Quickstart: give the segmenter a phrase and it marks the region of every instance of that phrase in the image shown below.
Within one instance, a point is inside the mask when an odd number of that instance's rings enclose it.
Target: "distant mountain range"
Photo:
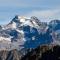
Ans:
[[[1,26],[0,24],[0,49],[3,50],[4,49],[9,50],[16,49],[20,50],[25,49],[31,49],[29,48],[34,49],[37,47],[41,45],[47,45],[51,44],[60,45],[60,20],[52,20],[51,23],[50,21],[48,25],[47,22],[41,22],[37,17],[33,16],[31,18],[25,17],[21,17],[17,15],[17,16],[14,17],[11,22],[6,25]]]

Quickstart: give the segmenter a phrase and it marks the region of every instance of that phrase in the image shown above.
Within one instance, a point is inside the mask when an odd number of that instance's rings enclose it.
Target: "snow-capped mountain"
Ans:
[[[12,49],[16,49],[20,50],[25,48],[26,49],[32,48],[36,48],[37,46],[46,44],[50,44],[54,41],[52,40],[57,41],[56,38],[55,33],[58,32],[59,33],[58,29],[59,31],[58,27],[59,29],[60,24],[59,26],[60,22],[58,20],[54,21],[56,20],[51,21],[48,25],[46,22],[41,22],[37,17],[33,16],[30,18],[25,17],[21,17],[17,15],[17,16],[14,17],[11,22],[6,25],[2,26],[0,26],[0,48],[3,49],[10,49],[8,50]]]

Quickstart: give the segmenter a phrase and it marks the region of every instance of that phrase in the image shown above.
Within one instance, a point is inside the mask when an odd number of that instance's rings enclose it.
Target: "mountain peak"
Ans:
[[[23,16],[16,15],[13,19],[13,21],[22,23],[25,22],[25,21],[30,19],[30,18]]]
[[[34,25],[34,27],[39,25],[40,23],[37,17],[33,16],[32,17],[28,17],[16,15],[12,20],[5,28],[5,29],[9,29],[7,28],[11,29],[9,28],[16,29],[18,27],[23,26],[24,24],[24,26],[28,25],[33,27]]]

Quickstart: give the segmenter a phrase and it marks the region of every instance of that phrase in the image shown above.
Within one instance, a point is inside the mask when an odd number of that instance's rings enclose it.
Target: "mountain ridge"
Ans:
[[[26,49],[35,48],[39,46],[39,45],[48,44],[53,44],[53,41],[55,45],[55,43],[58,44],[59,40],[58,38],[58,41],[56,35],[55,37],[56,33],[58,34],[60,33],[58,31],[58,33],[56,32],[60,29],[59,26],[60,26],[59,23],[60,23],[59,20],[55,20],[51,21],[48,25],[46,22],[41,22],[37,17],[33,16],[30,18],[25,17],[21,17],[17,15],[17,16],[14,17],[11,22],[6,25],[2,27],[1,25],[0,28],[0,39],[1,37],[0,41],[1,47],[0,48],[7,49],[16,49],[20,50],[26,48]],[[50,23],[54,22],[53,25]],[[2,45],[1,43],[2,41]],[[55,23],[57,24],[54,24]],[[6,45],[3,45],[4,44]]]

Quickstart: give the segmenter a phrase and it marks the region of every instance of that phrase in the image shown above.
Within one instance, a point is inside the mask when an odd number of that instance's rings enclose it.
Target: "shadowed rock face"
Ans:
[[[60,60],[60,46],[56,46],[52,47],[52,49],[46,49],[48,50],[44,49],[49,47],[43,47],[42,49],[39,47],[34,50],[33,50],[23,57],[21,60]],[[45,50],[45,51],[44,52],[44,50]]]
[[[53,47],[45,46],[39,46],[38,48],[30,50],[32,51],[30,52],[29,52],[24,56],[22,55],[20,51],[14,50],[8,51],[4,50],[0,51],[0,60],[60,60],[60,46],[51,46]]]

